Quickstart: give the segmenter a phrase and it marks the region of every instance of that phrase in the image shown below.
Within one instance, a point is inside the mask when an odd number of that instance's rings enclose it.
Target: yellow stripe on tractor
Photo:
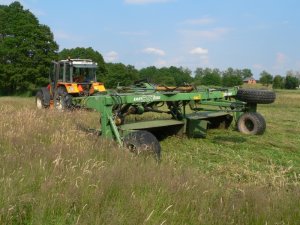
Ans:
[[[71,94],[78,93],[80,92],[78,88],[78,85],[76,83],[72,83],[70,84],[69,82],[68,84],[64,84],[64,86],[65,86],[68,93]]]
[[[94,83],[93,82],[92,87],[95,91],[102,92],[106,91],[106,90],[103,83],[95,82],[97,83]]]

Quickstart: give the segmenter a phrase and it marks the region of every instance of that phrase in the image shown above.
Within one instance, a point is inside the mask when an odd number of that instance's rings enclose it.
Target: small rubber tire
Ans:
[[[238,131],[244,134],[257,135],[262,135],[265,131],[266,127],[266,123],[264,117],[260,114],[256,112],[249,112],[242,114],[239,118],[237,123],[237,127]]]
[[[72,97],[71,95],[67,93],[66,88],[62,86],[59,86],[55,92],[54,97],[54,106],[57,110],[62,111],[63,111],[67,109],[71,109],[72,107]]]
[[[237,92],[236,98],[241,101],[243,101],[249,103],[265,104],[269,104],[274,102],[276,98],[276,96],[275,92],[268,90],[247,89],[239,89]]]
[[[48,108],[48,105],[45,105],[44,98],[44,96],[42,90],[40,90],[36,93],[36,97],[35,99],[36,105],[38,109],[43,109]]]
[[[138,155],[152,155],[156,158],[155,159],[159,161],[161,156],[161,147],[159,142],[155,136],[151,133],[147,131],[142,130],[139,130],[132,132],[125,136],[123,142],[125,147],[131,151],[132,152]]]

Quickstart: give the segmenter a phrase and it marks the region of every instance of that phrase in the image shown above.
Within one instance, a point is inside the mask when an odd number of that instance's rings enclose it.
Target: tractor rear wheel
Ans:
[[[247,112],[240,116],[237,123],[237,127],[240,132],[246,134],[259,135],[263,134],[266,128],[266,123],[264,118],[261,114],[254,112]]]
[[[155,136],[151,133],[147,131],[140,130],[129,133],[127,136],[124,137],[124,147],[128,148],[130,151],[138,155],[152,155],[154,156],[156,160],[160,160],[161,152],[161,147],[159,142]]]
[[[54,97],[54,105],[57,110],[62,111],[68,109],[70,109],[72,106],[72,97],[71,95],[67,93],[66,88],[62,86],[59,86],[55,92]]]
[[[269,104],[274,102],[276,98],[275,92],[268,90],[247,89],[246,89],[240,89],[237,91],[237,95],[236,98],[239,100],[250,103],[265,104]]]

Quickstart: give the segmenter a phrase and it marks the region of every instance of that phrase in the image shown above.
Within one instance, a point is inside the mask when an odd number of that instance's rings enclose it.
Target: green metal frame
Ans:
[[[156,110],[154,106],[161,103],[167,103],[169,111],[166,112],[171,115],[172,119],[186,123],[186,120],[189,119],[189,114],[186,114],[186,106],[190,106],[191,110],[195,112],[224,112],[232,114],[236,121],[245,112],[256,112],[257,106],[256,104],[248,104],[235,99],[238,89],[238,87],[217,89],[195,89],[189,92],[177,91],[156,91],[155,87],[147,83],[139,83],[139,84],[129,88],[119,88],[115,91],[112,91],[105,94],[91,96],[83,98],[74,98],[74,101],[78,102],[85,107],[93,109],[100,113],[100,120],[101,128],[99,133],[104,137],[115,139],[121,146],[122,142],[123,131],[120,135],[120,129],[121,125],[119,121],[133,108],[135,111],[130,114],[142,114],[148,111],[162,113],[163,111]],[[131,133],[131,129],[126,131]]]

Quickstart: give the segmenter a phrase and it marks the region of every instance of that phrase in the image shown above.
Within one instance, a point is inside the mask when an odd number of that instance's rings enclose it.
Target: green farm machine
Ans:
[[[155,85],[151,84],[146,81],[140,81],[129,87],[119,87],[115,90],[111,91],[101,92],[102,94],[83,97],[73,98],[73,100],[87,108],[93,109],[100,113],[100,124],[101,128],[96,132],[103,137],[115,140],[119,145],[124,146],[134,152],[146,152],[155,153],[156,157],[160,157],[161,148],[158,140],[170,135],[186,135],[190,138],[198,138],[205,137],[208,129],[215,128],[228,128],[233,120],[236,122],[237,130],[245,134],[249,134],[258,135],[263,134],[266,128],[266,122],[262,115],[257,112],[257,104],[268,104],[274,102],[275,98],[275,93],[267,90],[241,89],[237,87],[229,88],[207,88],[201,89],[188,85],[177,87],[171,87]],[[149,113],[148,117],[143,114]]]

